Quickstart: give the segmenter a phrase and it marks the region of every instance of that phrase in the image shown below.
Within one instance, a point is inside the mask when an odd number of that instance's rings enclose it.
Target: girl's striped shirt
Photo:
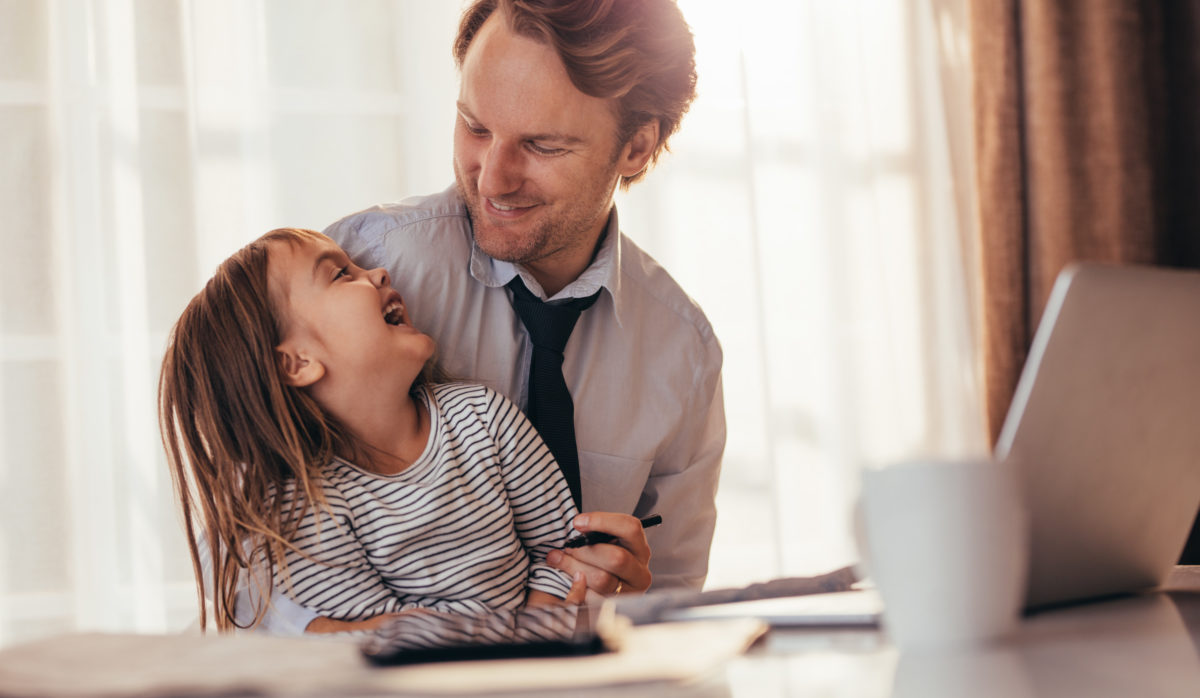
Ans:
[[[288,551],[288,571],[275,570],[275,587],[320,615],[341,620],[358,620],[415,607],[462,613],[515,608],[523,603],[527,589],[537,589],[564,598],[571,586],[570,576],[545,564],[546,553],[561,546],[573,532],[570,523],[577,512],[557,464],[529,421],[511,401],[487,387],[471,384],[445,384],[423,389],[420,395],[432,419],[429,439],[423,455],[403,472],[389,476],[370,473],[337,458],[324,471],[323,491],[329,508],[310,507],[292,541],[304,554]],[[293,484],[283,491],[285,511],[296,494]]]

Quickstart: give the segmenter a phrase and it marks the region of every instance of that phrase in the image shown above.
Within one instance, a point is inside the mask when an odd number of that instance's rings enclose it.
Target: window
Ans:
[[[0,236],[9,264],[0,286],[0,646],[68,630],[175,631],[195,618],[194,587],[157,430],[154,392],[166,331],[219,260],[259,233],[284,225],[316,228],[373,203],[440,190],[451,183],[450,152],[457,79],[450,56],[459,4],[404,0],[328,3],[317,0],[7,0],[0,10],[0,208],[6,217]],[[744,2],[735,13],[716,0],[680,0],[697,38],[701,96],[657,169],[618,199],[624,230],[659,259],[706,310],[724,345],[726,406],[730,428],[709,586],[742,584],[779,575],[818,573],[856,559],[849,516],[861,465],[918,451],[978,451],[984,438],[974,399],[967,220],[969,185],[952,155],[963,125],[947,118],[947,68],[964,70],[953,3]]]

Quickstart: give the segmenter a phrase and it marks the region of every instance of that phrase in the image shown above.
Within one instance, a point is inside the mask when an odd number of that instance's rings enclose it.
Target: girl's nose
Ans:
[[[382,288],[390,285],[390,277],[384,268],[380,267],[372,270],[368,273],[374,285],[378,288]]]

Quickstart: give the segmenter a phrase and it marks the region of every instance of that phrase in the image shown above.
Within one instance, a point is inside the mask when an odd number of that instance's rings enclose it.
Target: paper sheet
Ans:
[[[701,679],[744,650],[767,629],[759,620],[734,620],[646,625],[631,629],[620,652],[584,657],[461,662],[374,669],[365,663],[353,642],[302,638],[276,638],[247,635],[225,636],[73,634],[0,651],[0,696],[44,697],[65,695],[91,697],[115,695],[149,697],[185,694],[201,696],[244,695],[334,695],[387,693],[444,694],[494,693],[589,687],[628,683],[693,681]]]

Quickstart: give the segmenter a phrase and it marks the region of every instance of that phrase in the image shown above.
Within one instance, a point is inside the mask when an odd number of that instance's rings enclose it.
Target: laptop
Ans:
[[[1030,517],[1031,553],[1026,604],[1031,609],[1160,586],[1178,559],[1200,506],[1200,273],[1162,268],[1081,263],[1066,268],[1056,279],[994,452],[997,459],[1009,459],[1018,471]]]
[[[1036,333],[995,450],[996,460],[1010,459],[1018,473],[1030,519],[1031,544],[1026,607],[1031,610],[1142,590],[1160,585],[1178,559],[1200,506],[1200,272],[1079,262],[1064,269],[1057,278]],[[883,606],[875,589],[670,609],[663,619],[678,620],[752,615],[777,626],[831,625],[864,626],[878,623]]]

